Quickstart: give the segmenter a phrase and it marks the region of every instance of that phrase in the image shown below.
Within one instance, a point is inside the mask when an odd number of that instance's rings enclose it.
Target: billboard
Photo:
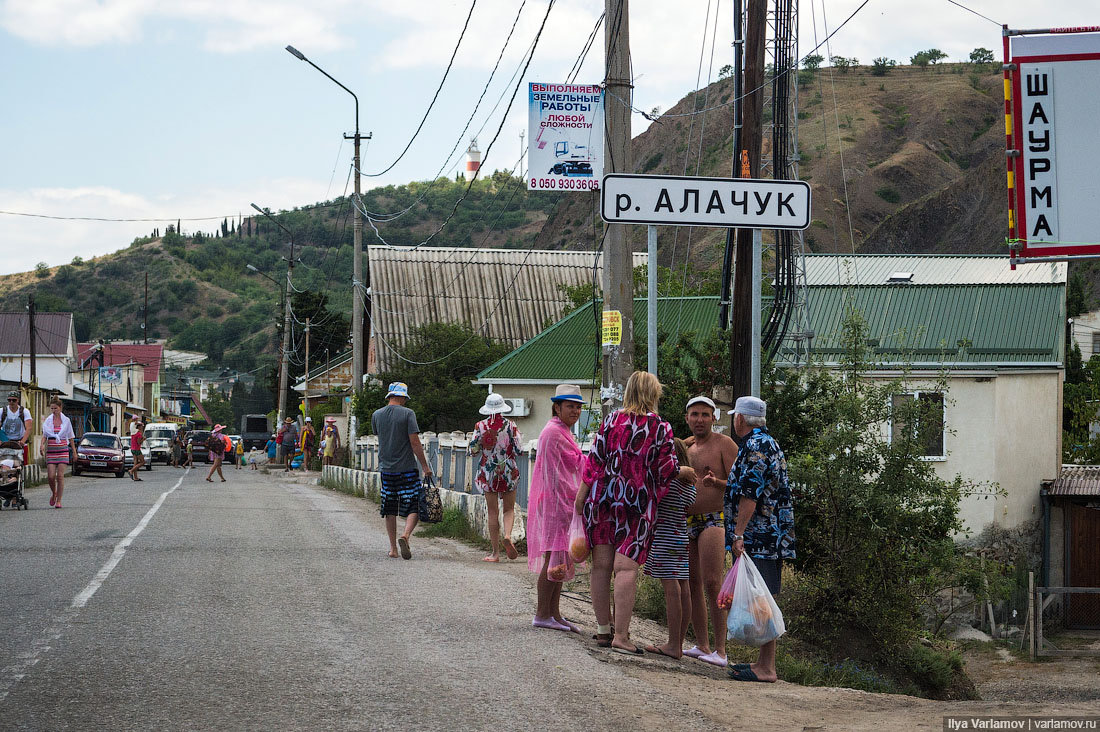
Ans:
[[[600,85],[550,84],[531,82],[529,86],[528,190],[598,190],[603,173],[604,139],[604,95]]]
[[[114,366],[105,366],[103,367],[99,367],[99,375],[102,383],[107,384],[122,384],[122,369]]]
[[[1005,30],[1005,100],[1009,206],[1009,244],[1013,258],[1100,256],[1100,201],[1095,191],[1095,180],[1100,164],[1100,136],[1095,135],[1100,113],[1100,27],[1019,31]]]

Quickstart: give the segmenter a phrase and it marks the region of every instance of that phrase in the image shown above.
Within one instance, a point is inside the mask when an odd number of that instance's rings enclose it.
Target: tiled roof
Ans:
[[[145,382],[152,384],[158,381],[163,358],[163,346],[159,344],[133,344],[109,343],[104,346],[104,366],[111,366],[124,365],[130,363],[142,364]],[[78,347],[78,361],[83,362],[91,353],[96,344],[90,343],[80,343]]]
[[[398,365],[394,349],[400,352],[414,329],[431,322],[463,323],[493,339],[518,347],[538,334],[557,318],[568,301],[557,285],[579,285],[599,280],[602,270],[593,252],[465,248],[424,248],[409,250],[370,247],[371,286],[379,368],[383,371]],[[646,253],[634,254],[634,266],[646,263]]]
[[[36,341],[36,355],[68,356],[73,318],[72,313],[64,312],[36,312],[35,319]],[[0,312],[0,355],[27,355],[30,351],[29,345],[30,341],[28,316],[27,312]]]
[[[1066,465],[1062,466],[1062,473],[1050,486],[1048,493],[1053,496],[1100,496],[1100,466],[1092,465]]]

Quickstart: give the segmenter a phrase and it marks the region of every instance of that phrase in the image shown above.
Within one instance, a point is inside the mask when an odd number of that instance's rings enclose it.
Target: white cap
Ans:
[[[312,418],[308,416],[305,417],[305,422],[312,422]]]
[[[689,399],[685,407],[685,412],[691,408],[694,404],[703,403],[710,407],[713,411],[717,412],[717,407],[714,401],[705,396],[697,396]]]

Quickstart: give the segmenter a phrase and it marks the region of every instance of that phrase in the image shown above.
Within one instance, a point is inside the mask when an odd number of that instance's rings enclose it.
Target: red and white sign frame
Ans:
[[[1007,166],[1008,170],[1009,242],[1012,260],[1061,259],[1081,257],[1100,258],[1100,197],[1093,186],[1080,180],[1100,168],[1100,145],[1093,126],[1087,135],[1072,137],[1064,133],[1063,146],[1057,144],[1055,113],[1067,114],[1075,120],[1083,114],[1077,107],[1084,104],[1100,107],[1100,33],[1100,26],[1025,30],[1003,30]],[[1065,101],[1054,107],[1055,76],[1064,76],[1074,62],[1089,62],[1097,73],[1073,75],[1089,77],[1088,87],[1057,88]],[[1087,155],[1080,154],[1083,139],[1089,139]],[[1092,124],[1100,127],[1100,114],[1096,114]],[[1061,169],[1058,156],[1060,147],[1064,148]]]

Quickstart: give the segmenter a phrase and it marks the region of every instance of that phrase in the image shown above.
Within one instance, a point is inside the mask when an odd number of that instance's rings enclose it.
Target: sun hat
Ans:
[[[293,418],[288,416],[284,419],[284,423],[290,423],[294,422],[294,419]]]
[[[396,396],[408,398],[409,397],[408,388],[406,384],[402,382],[391,382],[389,385],[386,397]]]
[[[705,396],[696,396],[688,400],[685,407],[685,411],[689,410],[694,405],[700,403],[705,404],[710,407],[713,411],[717,412],[717,406],[713,400]]]
[[[507,413],[511,413],[511,407],[499,393],[489,393],[486,398],[485,404],[479,409],[479,413],[483,415],[490,415]]]
[[[312,422],[312,418],[308,416],[305,417],[305,422]]]
[[[766,403],[757,397],[747,396],[737,398],[734,409],[729,411],[728,414],[740,414],[744,416],[759,417],[766,417]]]
[[[572,401],[585,403],[579,386],[571,384],[562,384],[557,387],[555,394],[550,400],[556,402],[567,401]]]
[[[212,433],[216,433],[224,429],[225,429],[225,425],[219,424],[218,424],[214,426],[214,427],[211,431]]]

